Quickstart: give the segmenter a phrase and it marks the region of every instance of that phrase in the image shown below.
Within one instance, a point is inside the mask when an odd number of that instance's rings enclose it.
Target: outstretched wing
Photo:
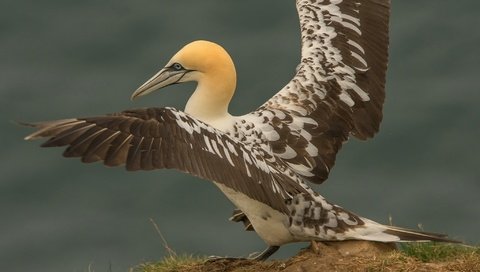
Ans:
[[[263,130],[273,132],[266,134],[274,153],[285,161],[295,171],[306,179],[316,183],[321,183],[327,178],[334,163],[337,152],[350,135],[363,140],[373,137],[378,130],[382,117],[382,107],[384,100],[385,79],[388,57],[388,35],[390,0],[297,0],[297,8],[300,20],[302,41],[302,57],[295,76],[287,85],[250,116],[257,118],[255,122]]]
[[[285,202],[290,196],[305,191],[301,186],[278,173],[256,153],[256,149],[249,147],[208,125],[172,108],[151,108],[147,109],[130,110],[111,115],[86,118],[69,119],[33,124],[38,130],[25,138],[29,140],[47,137],[48,141],[44,143],[42,147],[69,146],[62,154],[66,157],[80,157],[83,162],[88,163],[101,161],[108,166],[126,165],[127,170],[147,170],[167,168],[173,168],[199,177],[217,182],[235,190],[243,193],[280,211],[287,211]]]

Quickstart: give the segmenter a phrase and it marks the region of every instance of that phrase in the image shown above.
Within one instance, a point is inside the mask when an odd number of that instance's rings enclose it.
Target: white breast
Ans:
[[[247,196],[221,184],[214,182],[214,183],[227,197],[236,207],[243,211],[250,221],[256,232],[269,246],[278,246],[295,241],[294,240],[292,235],[287,228],[288,224],[288,219],[287,215],[271,208],[267,205],[258,201],[252,199]]]

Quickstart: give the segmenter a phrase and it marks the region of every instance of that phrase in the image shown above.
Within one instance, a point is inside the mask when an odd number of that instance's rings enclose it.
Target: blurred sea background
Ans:
[[[207,39],[220,43],[229,51],[236,62],[239,80],[237,93],[231,105],[231,113],[243,114],[256,108],[283,86],[293,75],[300,53],[298,21],[293,0],[191,1],[63,1],[3,0],[0,4],[0,160],[0,271],[87,271],[90,267],[96,271],[126,271],[140,262],[158,260],[167,254],[150,220],[155,220],[172,249],[179,253],[240,256],[264,249],[265,245],[254,233],[244,232],[242,225],[228,222],[233,206],[212,184],[175,171],[127,172],[122,168],[107,168],[100,164],[86,165],[75,159],[62,159],[60,149],[41,149],[38,142],[25,142],[22,138],[32,130],[15,125],[12,121],[36,121],[95,115],[148,106],[173,106],[182,110],[195,85],[185,84],[171,87],[132,102],[129,97],[137,87],[160,69],[179,48],[192,40]],[[383,124],[377,137],[367,142],[352,140],[341,150],[329,181],[315,188],[329,200],[368,218],[385,223],[392,217],[394,225],[443,233],[472,244],[480,244],[480,147],[480,29],[480,2],[475,0],[441,1],[434,0],[414,1],[392,0],[390,61]],[[285,258],[294,254],[303,244],[283,247],[274,258]]]

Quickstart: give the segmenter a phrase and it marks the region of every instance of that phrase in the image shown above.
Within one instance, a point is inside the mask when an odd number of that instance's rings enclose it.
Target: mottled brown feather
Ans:
[[[106,116],[86,118],[78,118],[81,122],[64,123],[60,122],[50,122],[34,124],[42,133],[34,132],[32,136],[48,138],[47,142],[41,146],[47,147],[58,146],[67,146],[63,156],[70,157],[80,157],[82,161],[87,163],[101,161],[108,166],[125,165],[129,171],[169,168],[177,169],[205,179],[216,181],[228,187],[241,192],[280,211],[286,211],[285,201],[288,197],[288,193],[306,192],[304,188],[287,177],[275,173],[276,169],[271,165],[269,170],[259,168],[255,163],[264,163],[263,158],[255,153],[255,148],[248,147],[222,132],[218,131],[199,121],[193,119],[184,113],[168,108],[150,108],[146,109],[131,110]],[[235,149],[233,153],[224,148],[219,148],[219,153],[209,152],[203,136],[226,146],[228,142]],[[272,184],[274,180],[283,191],[275,194]],[[252,160],[253,164],[247,164],[244,160],[244,154]],[[225,152],[228,152],[234,166],[226,158]],[[200,133],[189,131],[194,128]]]
[[[288,85],[256,111],[281,110],[288,112],[291,117],[310,117],[319,124],[303,128],[312,135],[311,142],[319,149],[319,155],[313,158],[304,151],[305,145],[304,141],[290,137],[296,132],[289,127],[292,118],[281,120],[277,118],[269,121],[282,138],[271,143],[273,151],[281,155],[288,145],[296,151],[297,157],[285,161],[308,166],[314,161],[313,176],[302,176],[313,183],[320,183],[327,179],[330,171],[334,165],[337,152],[350,135],[362,140],[370,139],[378,131],[382,117],[382,108],[385,97],[384,89],[388,58],[390,0],[372,0],[340,1],[334,4],[333,1],[297,0],[297,9],[299,13],[302,36],[302,60],[296,75]],[[349,67],[355,71],[355,84],[368,94],[369,100],[365,101],[352,89],[343,89],[338,80],[346,75],[335,72],[335,67]],[[327,5],[336,5],[342,14],[356,18],[360,21],[360,34],[338,21],[331,19]],[[326,57],[331,46],[339,51],[343,63],[330,63]],[[326,30],[322,28],[322,24],[335,29],[335,36],[330,44],[325,44]],[[348,94],[355,104],[350,107],[338,97],[343,92]],[[366,66],[350,52],[360,55],[367,62]],[[347,41],[353,41],[363,48],[365,54]],[[299,112],[295,107],[305,108],[306,113]],[[317,93],[323,93],[324,97]]]

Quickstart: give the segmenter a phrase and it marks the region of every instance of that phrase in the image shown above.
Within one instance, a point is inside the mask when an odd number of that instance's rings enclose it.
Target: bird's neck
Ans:
[[[232,117],[228,112],[228,107],[234,93],[236,86],[236,77],[235,73],[230,72],[221,74],[217,73],[213,76],[203,75],[198,82],[197,88],[188,101],[185,108],[185,112],[202,121],[219,129],[218,124],[223,122]]]

